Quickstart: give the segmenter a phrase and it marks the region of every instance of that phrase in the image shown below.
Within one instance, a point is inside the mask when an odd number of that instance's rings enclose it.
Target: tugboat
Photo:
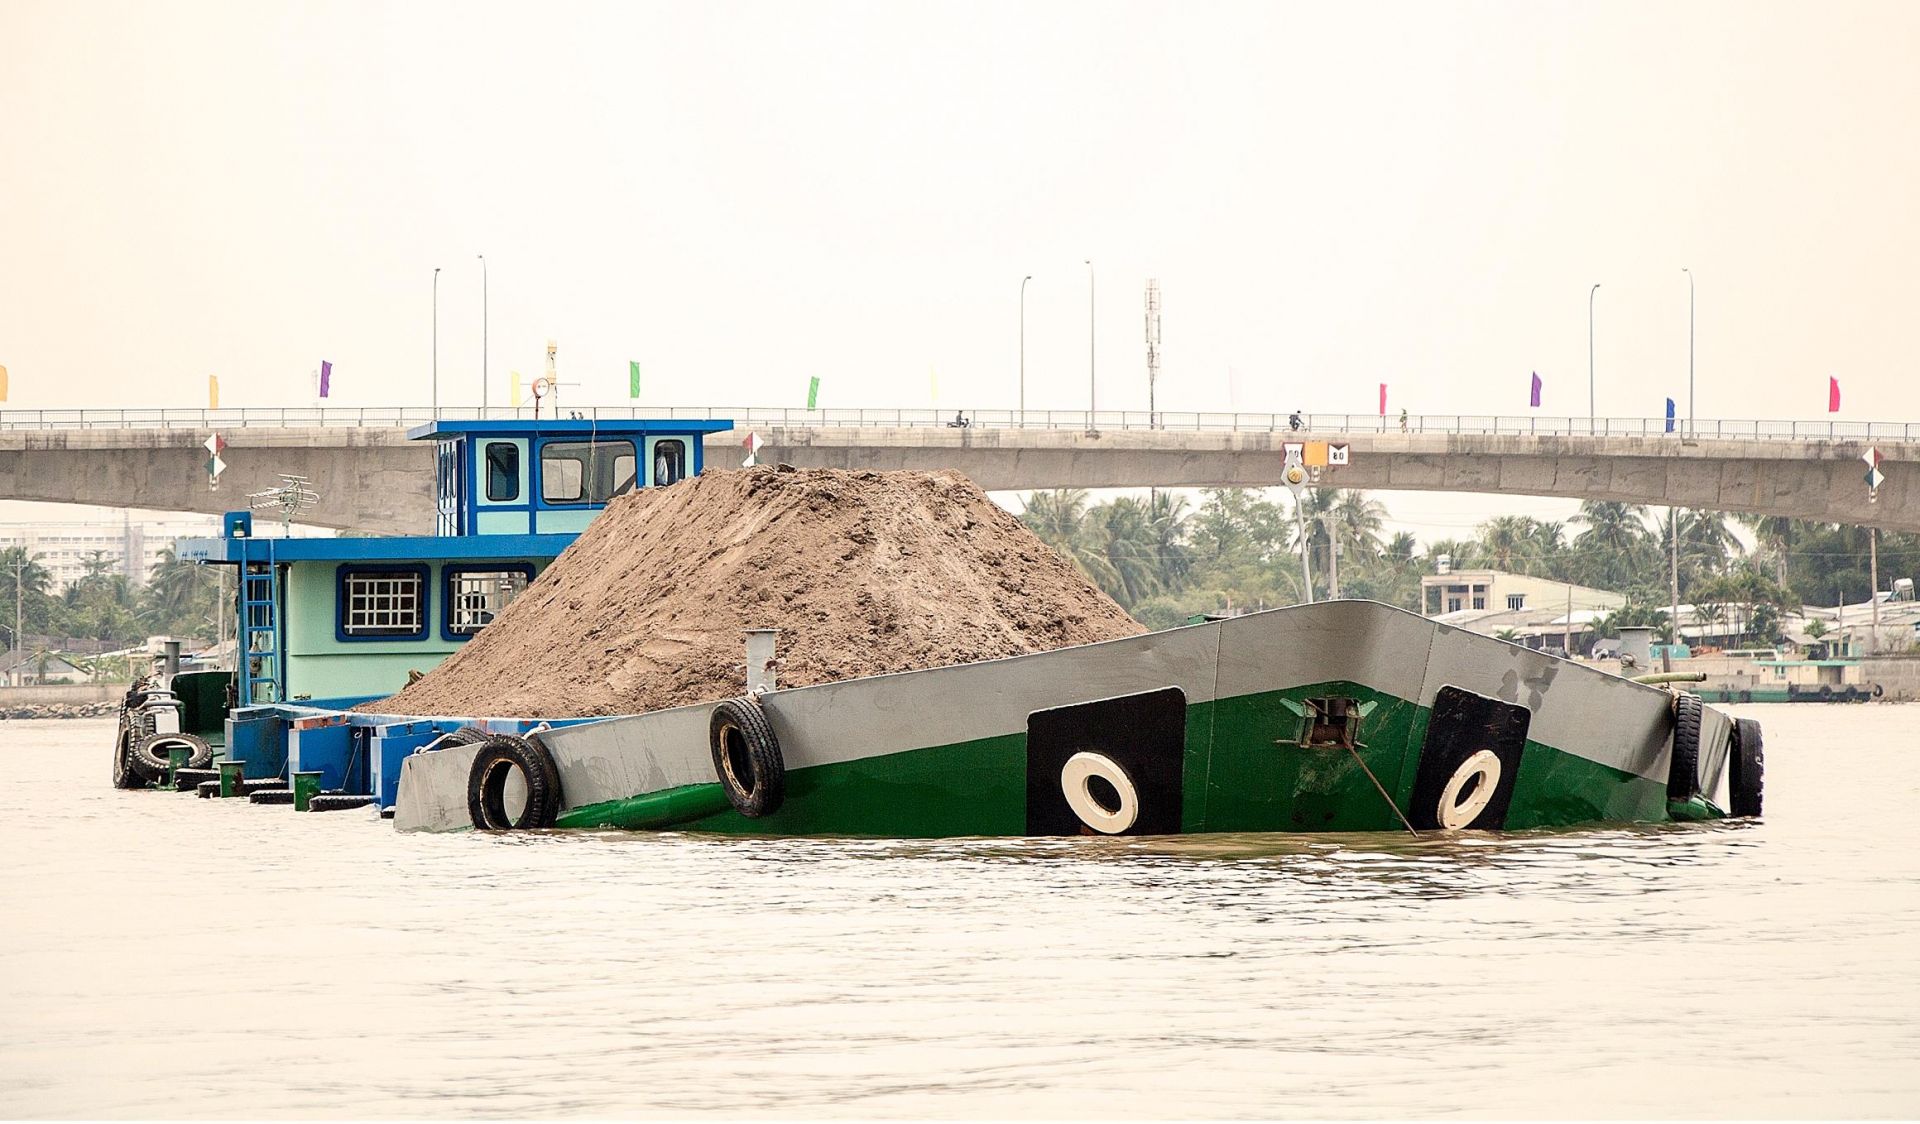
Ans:
[[[1704,820],[1761,813],[1764,759],[1759,724],[1729,717],[1686,692],[1634,681],[1364,600],[1303,605],[1059,650],[781,689],[774,634],[758,629],[745,635],[745,694],[615,717],[380,714],[351,708],[392,695],[410,672],[428,670],[478,631],[551,562],[607,500],[631,488],[667,486],[700,467],[700,437],[728,423],[637,422],[441,423],[413,434],[440,443],[439,535],[415,538],[300,540],[255,538],[245,512],[228,516],[226,537],[183,546],[182,555],[239,568],[240,653],[211,778],[194,772],[196,755],[172,763],[174,786],[315,810],[375,805],[404,831],[608,829],[899,837],[1492,830]],[[121,743],[159,734],[167,700],[151,690],[125,713]],[[185,716],[179,729],[204,728],[213,709]]]
[[[256,536],[251,511],[228,512],[221,538],[182,541],[180,558],[236,569],[237,666],[230,671],[155,674],[138,682],[122,705],[113,761],[114,784],[128,788],[190,785],[209,795],[250,793],[260,803],[310,802],[295,780],[331,798],[323,807],[392,804],[395,761],[370,755],[365,738],[348,736],[347,708],[389,694],[447,658],[477,633],[569,545],[611,498],[636,489],[669,486],[702,471],[704,435],[732,429],[730,420],[442,421],[412,429],[408,436],[436,446],[436,533],[431,536],[306,538]]]

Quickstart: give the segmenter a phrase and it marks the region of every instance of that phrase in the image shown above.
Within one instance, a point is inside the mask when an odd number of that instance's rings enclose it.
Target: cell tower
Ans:
[[[1160,290],[1156,279],[1149,279],[1146,285],[1145,304],[1146,359],[1149,384],[1149,404],[1150,426],[1157,426],[1157,416],[1155,412],[1155,389],[1160,366],[1161,332],[1161,305]]]

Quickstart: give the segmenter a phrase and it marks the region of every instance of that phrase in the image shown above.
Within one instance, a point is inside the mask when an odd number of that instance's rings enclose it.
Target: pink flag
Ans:
[[[1838,412],[1840,408],[1840,389],[1836,377],[1830,375],[1828,408],[1829,412]]]
[[[1387,411],[1387,384],[1381,383],[1379,386],[1379,415],[1384,416]]]

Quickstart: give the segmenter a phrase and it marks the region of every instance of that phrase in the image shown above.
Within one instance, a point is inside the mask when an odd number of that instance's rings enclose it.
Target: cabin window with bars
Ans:
[[[447,612],[446,631],[449,637],[471,636],[493,621],[510,602],[526,589],[532,579],[531,568],[522,566],[499,568],[449,568],[447,572]]]
[[[424,568],[354,568],[342,568],[339,593],[339,631],[342,639],[417,639],[424,636],[426,619],[426,574]]]

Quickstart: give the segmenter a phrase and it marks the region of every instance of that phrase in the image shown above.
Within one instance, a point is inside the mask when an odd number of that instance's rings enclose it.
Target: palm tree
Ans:
[[[1537,557],[1537,521],[1525,516],[1505,515],[1494,517],[1479,527],[1479,540],[1493,567],[1502,571],[1520,573],[1530,572]]]
[[[1388,512],[1381,502],[1368,497],[1364,491],[1356,490],[1341,491],[1333,510],[1335,528],[1343,548],[1350,548],[1351,557],[1373,557],[1380,553],[1382,546],[1379,535]]]
[[[1574,547],[1581,552],[1587,572],[1582,575],[1586,583],[1609,589],[1622,589],[1631,584],[1634,575],[1650,557],[1645,520],[1646,509],[1644,505],[1589,500],[1582,503],[1580,513],[1572,518],[1586,527],[1574,540]]]
[[[1193,567],[1192,549],[1186,544],[1187,504],[1185,498],[1170,492],[1156,490],[1150,494],[1148,516],[1159,584],[1165,589],[1177,589],[1185,586]]]
[[[1093,555],[1083,567],[1122,608],[1130,608],[1160,589],[1155,536],[1146,505],[1131,497],[1123,497],[1094,508],[1089,514],[1085,549]]]
[[[1759,554],[1773,560],[1776,584],[1786,587],[1788,558],[1793,545],[1796,521],[1786,516],[1742,515],[1736,517],[1754,533]]]
[[[1064,555],[1070,554],[1071,544],[1079,537],[1085,517],[1088,495],[1085,489],[1058,489],[1050,491],[1029,493],[1025,498],[1021,520],[1042,540]]]

